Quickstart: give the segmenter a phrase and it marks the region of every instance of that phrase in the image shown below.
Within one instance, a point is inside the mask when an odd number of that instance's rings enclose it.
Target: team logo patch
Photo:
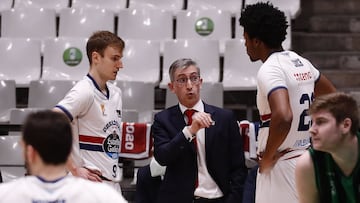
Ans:
[[[75,47],[71,47],[67,49],[66,49],[63,54],[63,59],[64,63],[68,65],[69,66],[77,66],[82,60],[82,54],[81,50]]]
[[[109,157],[113,159],[117,159],[119,157],[120,147],[120,138],[116,131],[112,131],[114,132],[108,136],[105,140],[103,146],[105,152]]]
[[[195,23],[195,30],[199,35],[204,36],[210,35],[213,32],[214,28],[214,23],[210,18],[205,17],[198,19]]]

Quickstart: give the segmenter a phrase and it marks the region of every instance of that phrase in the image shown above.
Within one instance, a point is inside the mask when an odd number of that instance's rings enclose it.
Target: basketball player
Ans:
[[[252,5],[249,5],[242,11],[240,19],[240,25],[244,27],[244,36],[247,53],[252,61],[261,60],[263,63],[257,75],[257,105],[261,119],[261,125],[258,138],[258,149],[259,167],[256,184],[256,203],[263,203],[275,202],[280,203],[289,203],[298,202],[298,199],[295,186],[295,164],[297,159],[309,146],[309,140],[310,136],[308,130],[310,126],[310,119],[307,114],[307,110],[315,97],[319,95],[334,92],[335,88],[324,75],[321,75],[319,71],[306,59],[291,51],[285,51],[282,47],[282,43],[285,39],[288,24],[284,13],[276,8],[268,2],[266,3],[260,2]]]
[[[341,203],[339,202],[354,203],[360,201],[360,192],[359,188],[360,184],[360,162],[359,149],[360,143],[358,107],[356,101],[350,96],[343,93],[334,93],[317,98],[311,106],[309,112],[312,118],[312,125],[310,129],[312,140],[312,147],[299,158],[296,168],[296,183],[301,203],[316,203],[320,202],[333,203]]]
[[[68,169],[73,175],[94,181],[103,181],[113,186],[121,192],[119,183],[120,177],[118,165],[118,161],[120,145],[119,135],[121,135],[120,131],[122,102],[121,99],[121,90],[107,81],[111,80],[115,80],[117,73],[123,66],[121,59],[123,55],[124,41],[113,33],[106,31],[97,31],[89,39],[86,46],[90,67],[89,73],[68,92],[64,99],[59,102],[55,109],[66,114],[72,123],[74,138],[73,152],[68,164]]]
[[[31,113],[25,122],[23,129],[22,141],[27,169],[30,176],[20,178],[11,182],[0,184],[0,202],[8,203],[9,202],[31,202],[35,203],[56,202],[88,202],[105,203],[112,202],[125,203],[127,202],[116,190],[104,183],[97,183],[73,176],[67,175],[66,162],[70,154],[72,147],[72,130],[68,119],[62,114],[48,110]]]

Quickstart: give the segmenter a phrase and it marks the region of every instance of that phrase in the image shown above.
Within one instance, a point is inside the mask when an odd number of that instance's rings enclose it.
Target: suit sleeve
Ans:
[[[159,163],[160,165],[167,166],[177,162],[184,156],[188,156],[189,153],[194,153],[194,149],[191,148],[191,144],[185,137],[182,130],[176,130],[174,126],[165,118],[156,114],[154,120],[152,127],[152,134],[154,138],[154,154],[155,158]]]

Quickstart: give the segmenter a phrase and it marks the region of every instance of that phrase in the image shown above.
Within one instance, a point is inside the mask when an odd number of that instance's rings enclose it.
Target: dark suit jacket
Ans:
[[[152,132],[154,139],[154,155],[157,161],[162,165],[167,166],[166,173],[159,192],[158,203],[192,203],[195,189],[194,185],[197,174],[197,169],[196,152],[193,143],[188,141],[185,137],[182,131],[186,124],[178,104],[162,111],[155,115],[152,127]],[[205,129],[205,141],[206,163],[209,173],[220,188],[224,195],[224,202],[229,203],[238,203],[242,201],[243,185],[247,172],[244,161],[244,156],[242,140],[239,132],[239,128],[236,119],[231,111],[205,104],[204,107],[205,112],[210,113],[212,118],[215,122],[215,125]]]

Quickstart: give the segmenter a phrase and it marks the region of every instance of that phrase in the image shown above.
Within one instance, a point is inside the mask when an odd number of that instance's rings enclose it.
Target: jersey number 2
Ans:
[[[307,112],[310,107],[311,104],[314,98],[314,94],[312,93],[311,92],[311,96],[307,94],[302,94],[302,95],[300,99],[300,104],[304,104],[306,103],[308,104],[308,108],[304,109],[300,115],[300,117],[298,127],[298,131],[305,131],[309,130],[311,123],[311,121],[309,121],[306,123],[305,124],[305,119],[308,114]]]

